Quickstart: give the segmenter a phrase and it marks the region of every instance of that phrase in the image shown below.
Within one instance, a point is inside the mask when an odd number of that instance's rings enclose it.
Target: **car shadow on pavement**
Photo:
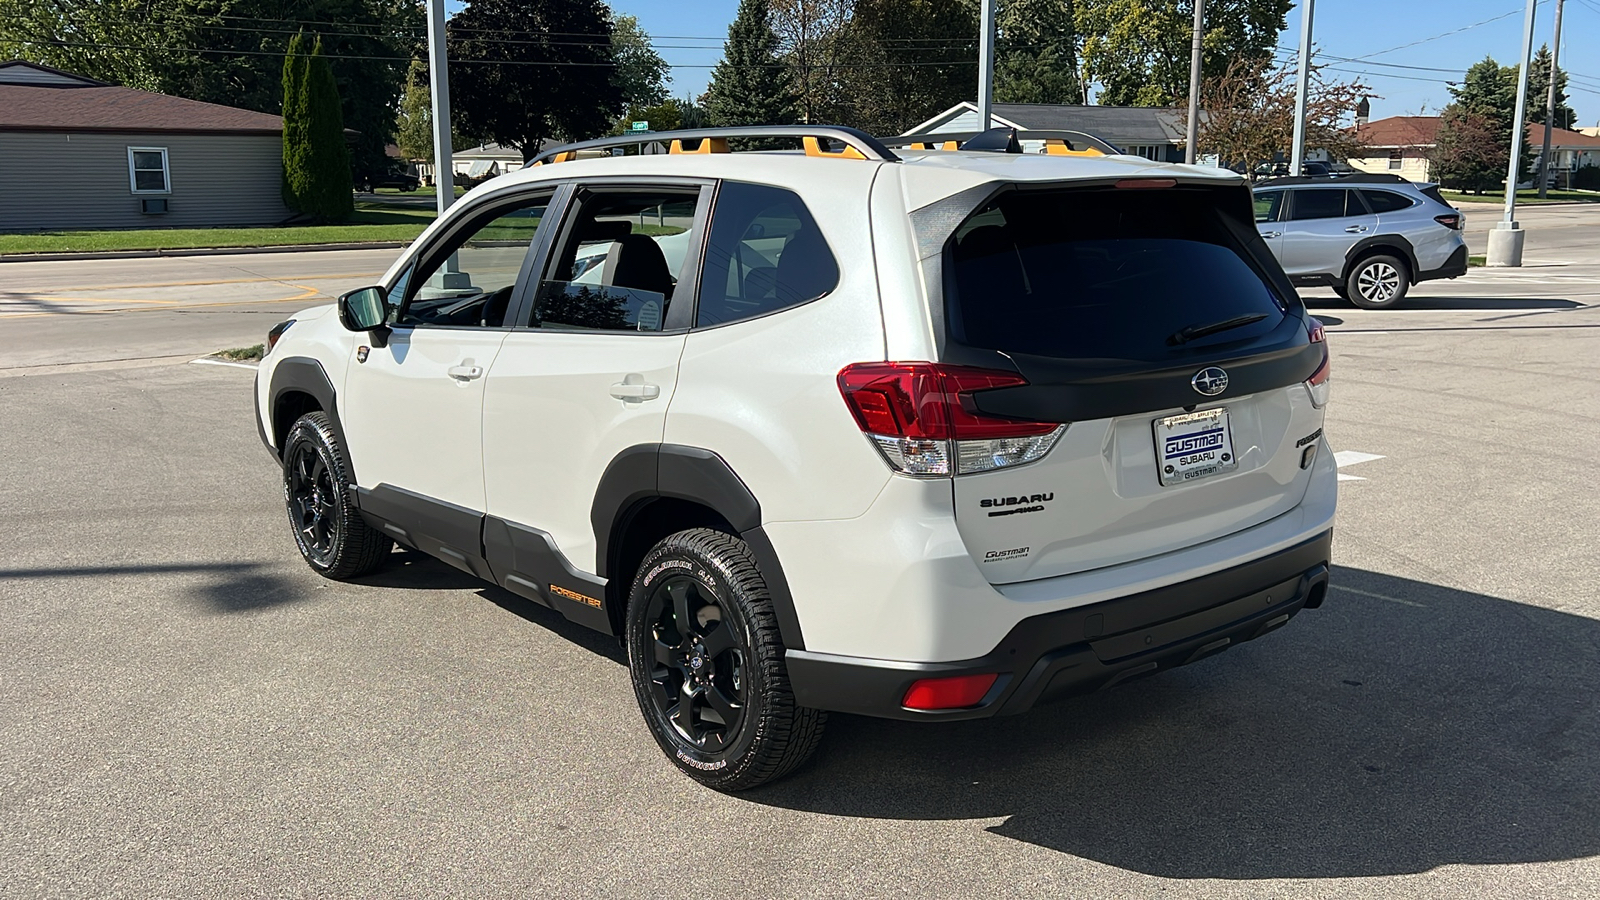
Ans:
[[[161,563],[24,569],[0,569],[0,583],[7,580],[69,578],[115,578],[133,576],[203,574],[216,576],[195,589],[195,593],[212,611],[226,613],[246,612],[294,602],[302,596],[282,578],[266,574],[264,564],[249,562],[226,563],[195,562],[191,563]]]
[[[1395,306],[1394,311],[1416,310],[1455,311],[1479,310],[1498,311],[1572,309],[1583,308],[1586,304],[1574,300],[1557,298],[1432,296],[1410,294]],[[1302,297],[1304,304],[1309,310],[1337,309],[1356,310],[1349,302],[1337,297]]]
[[[619,640],[573,623],[556,611],[497,586],[418,551],[399,547],[380,571],[358,579],[352,579],[352,583],[377,587],[429,590],[450,590],[473,589],[482,598],[534,625],[549,631],[568,642],[624,666],[626,662]]]
[[[1181,879],[1331,878],[1415,873],[1450,864],[1497,864],[1576,859],[1600,852],[1600,620],[1372,572],[1335,567],[1328,601],[1277,633],[1186,668],[1016,717],[963,723],[921,724],[835,715],[817,760],[793,778],[741,796],[759,803],[832,815],[898,819],[1002,819],[992,833],[1136,872]]]

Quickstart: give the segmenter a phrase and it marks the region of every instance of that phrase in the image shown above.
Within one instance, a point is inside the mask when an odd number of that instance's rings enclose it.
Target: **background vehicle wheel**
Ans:
[[[1349,292],[1344,284],[1338,284],[1331,287],[1332,290],[1341,298],[1348,301],[1349,299]]]
[[[304,559],[317,573],[332,579],[346,579],[370,573],[380,567],[393,549],[392,539],[366,525],[349,499],[350,481],[336,437],[324,412],[311,412],[295,421],[284,441],[284,485],[286,508],[294,539]]]
[[[1348,298],[1357,307],[1368,309],[1381,309],[1391,307],[1403,299],[1409,286],[1409,272],[1405,263],[1394,257],[1385,255],[1375,255],[1362,260],[1350,271],[1345,285]]]
[[[626,626],[626,641],[633,686],[644,717],[660,747],[681,770],[701,783],[723,792],[752,788],[787,775],[808,759],[819,743],[826,720],[825,712],[796,706],[789,685],[781,637],[765,583],[745,543],[734,536],[708,529],[695,529],[668,536],[645,556],[630,592]]]

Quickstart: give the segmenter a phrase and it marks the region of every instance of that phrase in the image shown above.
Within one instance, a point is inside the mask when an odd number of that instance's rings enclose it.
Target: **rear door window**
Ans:
[[[715,326],[767,314],[815,300],[837,287],[839,272],[837,262],[803,201],[794,193],[780,188],[725,181],[718,193],[710,230],[696,320],[697,327]]]
[[[1275,222],[1279,220],[1282,205],[1283,191],[1265,191],[1254,194],[1254,216],[1256,222]]]
[[[1361,193],[1374,213],[1379,214],[1393,212],[1409,208],[1414,205],[1411,199],[1403,195],[1391,191],[1377,190],[1362,190]]]
[[[953,290],[947,300],[952,338],[974,348],[1068,359],[1123,359],[1160,361],[1183,349],[1259,336],[1281,323],[1288,307],[1269,284],[1264,271],[1242,246],[1251,223],[1225,221],[1213,190],[1176,188],[1159,190],[1006,191],[984,206],[957,229],[949,251]],[[1234,326],[1200,338],[1173,341],[1181,331],[1233,321]]]
[[[1365,214],[1358,201],[1353,202],[1354,209],[1349,209],[1352,199],[1352,192],[1341,189],[1303,189],[1294,192],[1290,213],[1291,220],[1305,220],[1340,217]]]

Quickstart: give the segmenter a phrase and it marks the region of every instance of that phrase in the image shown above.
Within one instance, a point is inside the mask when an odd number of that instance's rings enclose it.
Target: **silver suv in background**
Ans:
[[[1278,178],[1258,184],[1254,190],[1257,229],[1296,286],[1327,286],[1362,309],[1390,308],[1404,297],[1410,285],[1420,281],[1461,276],[1468,270],[1468,253],[1463,234],[1464,215],[1444,202],[1435,184],[1415,184],[1393,175],[1367,174],[1333,179],[1318,177]]]

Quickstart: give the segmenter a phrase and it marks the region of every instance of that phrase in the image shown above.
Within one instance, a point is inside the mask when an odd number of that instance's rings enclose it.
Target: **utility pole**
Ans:
[[[434,147],[434,174],[437,215],[442,218],[454,199],[453,165],[452,154],[453,149],[448,76],[444,0],[427,0],[430,85]],[[465,289],[471,286],[470,274],[461,272],[457,254],[453,253],[432,276],[431,283],[436,287],[453,290]]]
[[[980,9],[981,25],[979,59],[978,114],[980,123],[979,132],[988,130],[992,121],[993,87],[995,62],[994,58],[996,29],[995,0],[982,0]]]
[[[434,153],[434,175],[437,213],[441,218],[454,200],[451,116],[447,64],[444,0],[427,0],[429,65]]]
[[[1526,135],[1525,118],[1529,68],[1531,59],[1537,0],[1527,0],[1526,7],[1523,46],[1520,60],[1518,88],[1514,115],[1505,192],[1504,218],[1490,231],[1486,262],[1490,267],[1520,267],[1526,234],[1515,220],[1516,189],[1521,147]]]
[[[1557,0],[1554,21],[1554,34],[1543,136],[1543,140],[1538,177],[1538,196],[1544,200],[1547,195],[1548,177],[1552,138],[1553,117],[1555,113],[1557,78],[1564,0]]]
[[[1197,145],[1199,102],[1202,62],[1203,14],[1204,0],[1194,0],[1194,16],[1192,30],[1191,60],[1187,126],[1186,131],[1185,162],[1192,165],[1197,162]]]
[[[1302,30],[1300,39],[1295,111],[1289,175],[1296,176],[1301,174],[1304,152],[1306,110],[1309,84],[1314,0],[1303,0]]]

